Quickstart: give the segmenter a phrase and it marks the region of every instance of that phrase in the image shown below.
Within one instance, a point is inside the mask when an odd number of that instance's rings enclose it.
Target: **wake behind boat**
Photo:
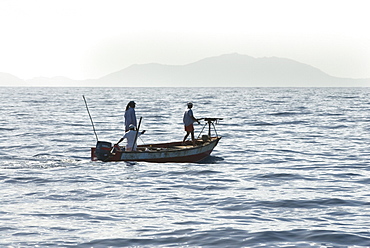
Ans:
[[[137,151],[125,151],[124,147],[112,146],[112,143],[103,141],[97,141],[96,147],[91,147],[91,158],[94,162],[99,160],[105,162],[114,161],[139,161],[163,163],[168,162],[200,162],[209,156],[218,143],[221,138],[217,133],[216,129],[214,124],[223,118],[202,118],[206,122],[196,140],[195,145],[190,141],[182,142],[175,142],[151,144],[137,146]],[[204,129],[208,124],[208,135],[201,135]],[[211,136],[212,126],[216,136]]]

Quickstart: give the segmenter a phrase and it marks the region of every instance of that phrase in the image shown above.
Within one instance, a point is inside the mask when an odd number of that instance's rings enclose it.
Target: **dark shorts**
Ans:
[[[185,131],[190,132],[194,131],[194,127],[192,123],[191,125],[185,126]]]

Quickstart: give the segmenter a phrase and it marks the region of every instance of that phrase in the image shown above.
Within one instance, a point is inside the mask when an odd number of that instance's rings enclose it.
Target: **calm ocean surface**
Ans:
[[[0,247],[259,247],[370,247],[370,88],[106,88],[0,88],[0,195]],[[82,95],[86,97],[99,139],[103,141],[117,142],[122,135],[124,109],[129,100],[137,101],[136,114],[143,117],[142,126],[147,132],[138,143],[162,142],[183,139],[182,115],[188,100],[194,103],[193,111],[196,117],[224,117],[217,126],[218,134],[224,136],[210,158],[201,163],[175,164],[138,163],[131,165],[121,162],[104,163],[90,161],[90,147],[95,145],[96,141]],[[197,134],[203,125],[195,125]]]

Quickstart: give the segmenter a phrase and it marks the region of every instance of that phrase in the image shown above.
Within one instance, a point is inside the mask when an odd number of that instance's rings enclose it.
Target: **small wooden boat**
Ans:
[[[105,162],[114,161],[139,161],[163,163],[168,162],[200,162],[209,156],[220,140],[222,136],[218,136],[215,127],[213,123],[223,119],[219,118],[203,118],[206,122],[196,141],[195,145],[190,141],[184,142],[176,142],[142,145],[138,145],[136,151],[125,151],[123,147],[113,147],[111,142],[98,141],[96,147],[91,147],[91,158],[94,162],[99,160]],[[203,135],[199,138],[206,125],[208,125],[208,135]],[[212,137],[211,134],[211,126],[213,126],[216,135]]]

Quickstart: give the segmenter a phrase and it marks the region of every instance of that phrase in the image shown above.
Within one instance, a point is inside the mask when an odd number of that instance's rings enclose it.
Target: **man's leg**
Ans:
[[[194,146],[195,144],[195,142],[194,131],[191,132],[191,136],[193,144]]]
[[[184,144],[186,140],[190,133],[191,132],[187,132],[187,133],[184,138],[183,141]]]

